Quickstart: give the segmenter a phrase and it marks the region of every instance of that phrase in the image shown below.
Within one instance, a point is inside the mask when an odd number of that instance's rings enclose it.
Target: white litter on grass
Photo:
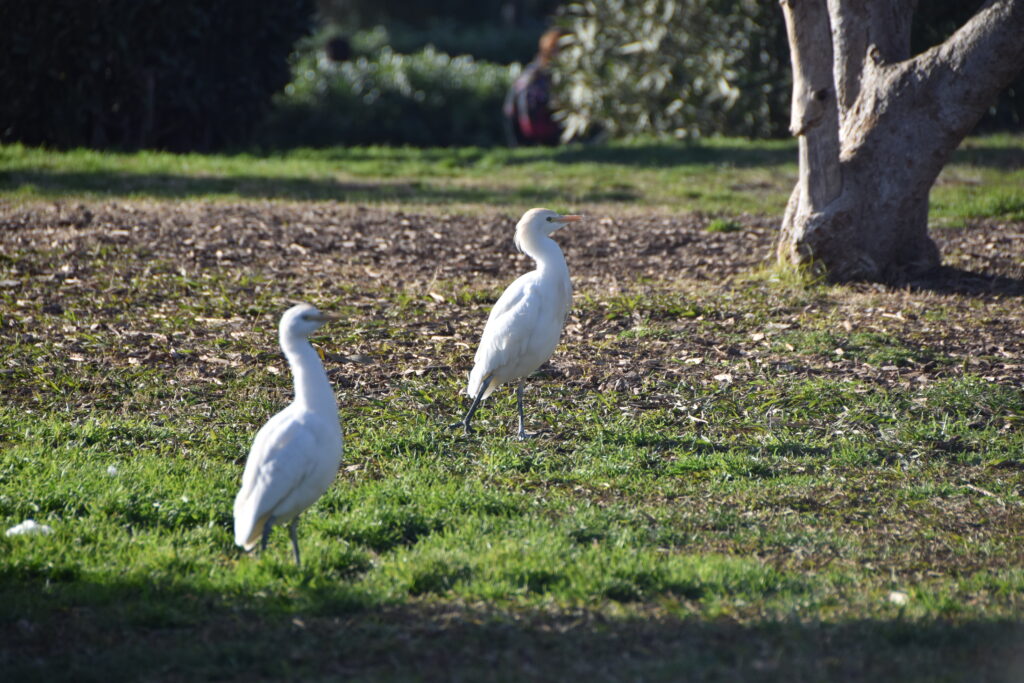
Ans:
[[[907,593],[899,591],[891,591],[888,595],[888,602],[898,606],[905,606],[909,601],[909,596]]]
[[[116,466],[112,465],[109,465],[106,470],[108,475],[111,476],[115,476],[118,474],[118,470]]]
[[[39,524],[32,519],[28,519],[23,522],[13,527],[9,528],[6,532],[6,536],[48,534],[52,533],[52,528],[47,525]]]

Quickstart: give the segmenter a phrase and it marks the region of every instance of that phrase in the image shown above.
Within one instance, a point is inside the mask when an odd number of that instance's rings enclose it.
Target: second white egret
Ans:
[[[472,402],[464,418],[450,427],[462,426],[467,434],[472,432],[470,422],[481,402],[503,383],[517,379],[518,438],[522,440],[532,435],[525,432],[523,402],[524,380],[550,358],[560,338],[572,302],[572,287],[567,264],[559,245],[549,236],[557,229],[582,219],[577,215],[562,215],[546,209],[536,208],[526,212],[516,226],[515,241],[517,248],[535,261],[536,269],[519,277],[505,290],[492,309],[483,332],[469,379],[467,393]]]
[[[336,399],[320,358],[307,338],[334,317],[322,313],[310,304],[298,304],[284,313],[279,324],[280,344],[293,374],[295,397],[290,405],[272,417],[257,433],[247,459],[241,488],[234,502],[235,542],[249,552],[258,544],[265,549],[273,524],[288,523],[296,564],[300,564],[297,527],[300,514],[320,498],[334,480],[341,462],[343,439]]]

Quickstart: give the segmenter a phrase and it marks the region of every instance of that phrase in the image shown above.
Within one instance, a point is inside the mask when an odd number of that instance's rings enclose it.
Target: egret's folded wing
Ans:
[[[315,436],[306,426],[292,419],[275,419],[260,430],[250,452],[243,477],[243,483],[234,503],[236,543],[250,549],[259,540],[264,522],[276,507],[308,476],[314,467]]]
[[[491,321],[502,316],[509,311],[513,309],[521,303],[523,299],[527,297],[529,291],[534,283],[536,272],[531,272],[522,275],[518,278],[505,289],[490,311],[488,318],[487,325],[490,325]]]
[[[542,298],[530,295],[534,284],[528,280],[518,288],[514,296],[502,297],[496,305],[484,329],[474,362],[485,369],[484,377],[495,369],[503,367],[526,353],[539,321],[544,304]]]
[[[255,436],[247,458],[243,473],[241,491],[247,491],[251,490],[253,483],[259,469],[267,454],[281,438],[281,434],[293,418],[290,407],[272,416],[260,429]]]

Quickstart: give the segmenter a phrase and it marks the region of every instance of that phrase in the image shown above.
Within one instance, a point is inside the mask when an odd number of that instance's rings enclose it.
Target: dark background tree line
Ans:
[[[577,35],[560,55],[555,88],[568,127],[579,134],[696,136],[720,134],[761,137],[786,136],[791,80],[783,17],[775,3],[681,0],[652,3],[603,0],[582,4],[542,0],[447,0],[418,8],[393,0],[226,0],[214,4],[195,0],[38,0],[0,0],[0,139],[36,145],[185,150],[366,144],[482,145],[501,144],[500,101],[518,66],[531,58],[539,35],[550,22],[558,22]],[[981,1],[920,3],[912,27],[915,52],[942,40],[976,11]],[[1024,108],[1024,79],[1016,80],[979,124],[983,130],[1019,129]],[[324,59],[323,45],[343,33],[352,51],[348,60]]]

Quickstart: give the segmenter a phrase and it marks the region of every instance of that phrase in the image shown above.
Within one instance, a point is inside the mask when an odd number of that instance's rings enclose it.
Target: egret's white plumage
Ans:
[[[307,303],[291,307],[282,317],[279,326],[280,344],[293,374],[296,398],[289,406],[272,417],[257,433],[248,456],[241,486],[234,503],[235,542],[248,551],[260,543],[265,547],[272,525],[288,522],[296,563],[300,563],[297,533],[298,516],[319,498],[334,480],[341,462],[343,440],[336,399],[319,356],[307,338],[331,318]]]
[[[580,216],[559,214],[545,209],[532,209],[525,213],[516,226],[515,245],[536,262],[536,269],[519,277],[503,293],[492,309],[482,335],[466,391],[473,402],[465,417],[453,426],[463,426],[468,434],[471,430],[470,421],[479,404],[503,383],[518,379],[517,402],[519,417],[519,439],[526,438],[523,416],[522,395],[525,378],[549,359],[558,343],[571,304],[572,289],[568,268],[561,250],[549,234],[566,224],[580,220]]]

